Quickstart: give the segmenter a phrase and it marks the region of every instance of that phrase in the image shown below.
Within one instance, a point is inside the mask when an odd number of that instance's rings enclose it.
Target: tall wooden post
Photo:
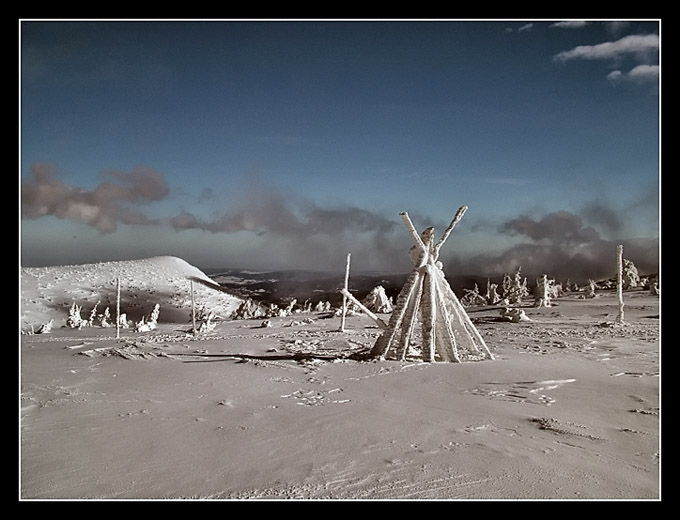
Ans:
[[[624,324],[624,313],[623,290],[623,246],[619,245],[617,248],[617,290],[618,302],[619,308],[618,315],[615,322],[618,324]]]
[[[194,287],[194,286],[193,281],[190,281],[191,295],[192,318],[192,330],[194,335],[196,335],[196,330],[195,309]]]
[[[120,331],[120,278],[118,278],[116,283],[117,287],[116,308],[116,339],[119,339]]]
[[[349,291],[349,277],[350,265],[351,253],[347,253],[346,262],[346,268],[344,282],[344,291],[347,292]],[[340,331],[344,333],[345,327],[347,308],[347,297],[343,292],[343,299],[342,314]]]

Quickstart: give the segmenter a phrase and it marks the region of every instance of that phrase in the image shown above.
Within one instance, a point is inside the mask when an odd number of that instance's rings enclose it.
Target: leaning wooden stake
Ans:
[[[347,298],[346,293],[349,293],[349,277],[350,265],[351,253],[347,253],[346,262],[346,268],[344,282],[342,313],[340,331],[344,333],[345,327],[346,318],[347,310]]]
[[[375,321],[378,326],[384,330],[387,329],[387,324],[376,315],[370,310],[366,307],[358,300],[347,290],[343,289],[341,292],[344,298],[351,301],[372,319]]]
[[[621,325],[625,324],[624,319],[624,312],[623,289],[623,246],[619,245],[617,248],[617,292],[619,309],[617,319],[616,317],[615,323]]]

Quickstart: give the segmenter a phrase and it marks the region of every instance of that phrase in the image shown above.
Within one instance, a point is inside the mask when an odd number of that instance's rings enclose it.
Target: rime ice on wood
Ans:
[[[387,325],[367,307],[353,296],[348,290],[342,288],[341,292],[345,298],[357,308],[366,314],[375,321],[378,326],[383,329],[387,329]]]
[[[192,331],[194,335],[197,333],[196,325],[196,321],[195,300],[194,292],[193,279],[190,283],[191,306],[192,327]]]
[[[617,317],[615,321],[616,324],[621,325],[625,324],[624,317],[623,287],[623,246],[619,245],[617,248],[617,291],[619,307],[619,311]]]
[[[396,345],[396,358],[404,360],[420,313],[422,324],[422,352],[423,360],[429,362],[435,361],[437,356],[441,361],[456,362],[489,359],[494,359],[484,341],[446,280],[438,258],[440,249],[468,207],[462,206],[438,242],[434,243],[434,229],[429,227],[419,236],[407,213],[403,212],[401,216],[415,243],[409,252],[414,264],[414,268],[397,298],[391,318],[386,330],[378,339],[371,350],[370,357],[384,359],[390,349]]]
[[[120,303],[120,280],[121,279],[117,278],[116,283],[116,338],[118,339],[120,335],[121,322]]]
[[[351,253],[347,253],[346,262],[346,266],[344,282],[344,290],[349,292],[349,277],[351,257]],[[347,310],[347,297],[343,293],[342,312],[340,330],[343,333],[345,329]]]

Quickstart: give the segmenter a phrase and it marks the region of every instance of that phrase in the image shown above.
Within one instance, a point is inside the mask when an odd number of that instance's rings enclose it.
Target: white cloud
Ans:
[[[655,34],[649,34],[647,35],[629,35],[615,41],[592,45],[578,46],[568,51],[564,51],[554,56],[555,61],[565,61],[573,59],[616,59],[626,55],[632,54],[640,57],[652,52],[658,51],[659,47],[659,36]]]
[[[612,35],[617,36],[627,29],[631,22],[625,21],[613,21],[611,22],[605,22],[604,24],[607,31]]]
[[[562,28],[566,28],[570,29],[575,28],[581,28],[590,24],[590,22],[584,21],[564,21],[560,22],[557,22],[550,25],[550,27]]]
[[[657,65],[638,65],[629,72],[628,75],[631,79],[645,81],[654,81],[658,80],[660,72],[660,67]]]
[[[607,79],[613,82],[617,82],[621,80],[621,79],[624,75],[623,74],[620,70],[614,70],[607,75]]]
[[[614,70],[607,75],[607,79],[613,83],[627,82],[640,84],[658,81],[660,69],[659,65],[655,64],[660,46],[659,34],[648,34],[646,35],[629,35],[615,41],[606,42],[595,45],[588,45],[578,46],[570,50],[558,53],[553,57],[554,61],[561,62],[578,59],[589,60],[610,60],[620,65],[620,60],[625,57],[633,58],[639,64],[626,73],[620,70]]]
[[[625,74],[619,70],[613,71],[607,75],[607,79],[615,83],[626,81],[638,84],[650,83],[658,81],[660,72],[660,67],[657,65],[638,65]]]
[[[517,32],[524,32],[529,31],[533,28],[534,24],[535,23],[528,23],[524,25],[523,25],[517,29]],[[509,27],[505,29],[505,32],[510,33],[514,31],[514,29],[510,27]]]

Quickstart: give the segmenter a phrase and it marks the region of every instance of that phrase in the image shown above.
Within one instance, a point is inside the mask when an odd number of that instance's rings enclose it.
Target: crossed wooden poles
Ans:
[[[420,310],[422,322],[422,356],[424,361],[434,362],[437,354],[441,361],[456,362],[471,360],[494,359],[483,339],[470,319],[446,280],[438,259],[440,249],[466,211],[468,206],[461,206],[450,224],[438,242],[434,243],[434,229],[430,227],[419,236],[406,211],[400,214],[415,243],[411,251],[415,266],[398,297],[389,323],[370,351],[369,357],[384,359],[390,349],[396,345],[396,357],[401,360],[405,359],[411,338],[417,323]]]

